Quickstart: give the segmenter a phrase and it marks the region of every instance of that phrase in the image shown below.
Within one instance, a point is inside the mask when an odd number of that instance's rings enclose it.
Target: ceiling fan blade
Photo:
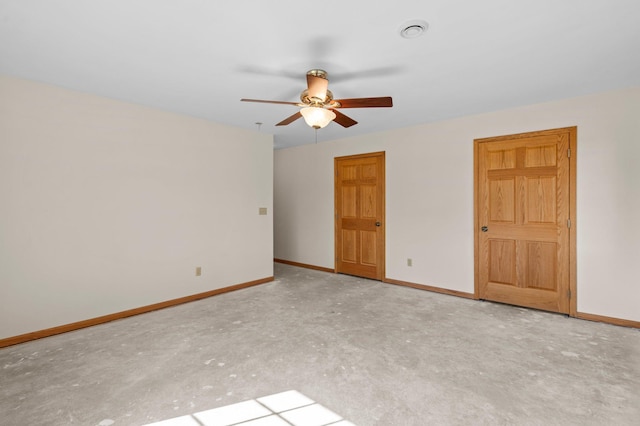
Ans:
[[[283,104],[290,105],[299,106],[299,103],[294,102],[278,101],[263,100],[249,99],[244,99],[244,98],[240,101],[247,102],[267,103],[276,104]]]
[[[276,124],[276,126],[282,126],[287,125],[298,119],[302,117],[301,113],[299,111],[291,116]]]
[[[335,119],[333,121],[337,123],[346,128],[350,127],[358,123],[356,121],[337,110],[336,109],[332,109],[332,110],[336,115]]]
[[[318,77],[313,75],[307,74],[307,78],[308,92],[310,98],[317,98],[322,101],[326,98],[328,85],[328,80],[324,78]]]
[[[380,107],[393,107],[392,97],[376,97],[374,98],[362,98],[344,99],[334,100],[340,103],[340,108],[357,108]]]

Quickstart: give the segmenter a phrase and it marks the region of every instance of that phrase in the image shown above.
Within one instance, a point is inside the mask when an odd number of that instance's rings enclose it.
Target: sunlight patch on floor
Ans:
[[[174,418],[150,424],[146,426],[263,426],[356,426],[350,422],[295,390],[280,393],[188,415]]]

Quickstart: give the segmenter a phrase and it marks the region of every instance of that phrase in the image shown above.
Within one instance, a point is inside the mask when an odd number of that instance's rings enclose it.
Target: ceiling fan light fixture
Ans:
[[[336,114],[332,111],[321,107],[308,106],[301,109],[300,112],[304,119],[307,124],[311,127],[318,129],[326,127],[330,122],[336,118]]]

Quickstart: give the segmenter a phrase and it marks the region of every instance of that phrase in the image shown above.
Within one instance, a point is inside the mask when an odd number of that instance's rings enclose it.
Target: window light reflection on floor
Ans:
[[[350,422],[295,390],[280,393],[255,399],[158,422],[146,426],[292,426],[356,426]]]

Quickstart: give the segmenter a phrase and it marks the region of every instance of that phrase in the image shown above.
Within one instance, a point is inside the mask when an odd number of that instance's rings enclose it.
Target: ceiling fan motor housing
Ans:
[[[300,96],[301,102],[305,104],[305,105],[321,107],[325,106],[327,104],[331,104],[333,99],[333,95],[331,91],[327,89],[326,91],[326,95],[324,99],[320,99],[315,97],[309,97],[309,90],[305,89]]]

